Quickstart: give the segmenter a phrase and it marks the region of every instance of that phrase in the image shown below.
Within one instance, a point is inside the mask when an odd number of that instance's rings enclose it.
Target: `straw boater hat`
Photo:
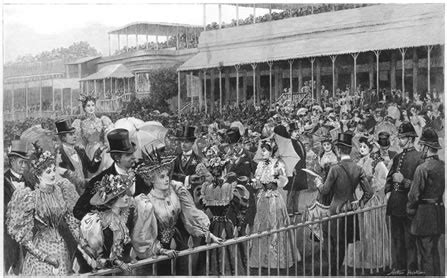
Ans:
[[[9,152],[8,153],[8,157],[16,156],[24,159],[28,159],[31,157],[28,155],[28,151],[26,142],[21,140],[13,140],[11,143],[11,147]]]

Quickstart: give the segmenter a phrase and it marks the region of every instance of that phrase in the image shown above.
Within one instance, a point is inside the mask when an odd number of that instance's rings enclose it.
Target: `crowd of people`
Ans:
[[[30,275],[66,275],[74,272],[83,273],[115,267],[128,274],[134,262],[160,255],[176,258],[179,251],[209,243],[219,243],[248,231],[255,233],[281,228],[291,223],[290,215],[300,210],[300,194],[305,190],[316,191],[315,200],[327,206],[330,214],[336,214],[347,201],[354,207],[377,200],[387,203],[387,213],[392,221],[388,228],[384,214],[375,228],[360,220],[364,234],[343,229],[345,220],[341,218],[340,230],[335,230],[335,224],[322,228],[326,238],[330,234],[331,274],[335,276],[342,263],[349,264],[357,254],[352,252],[351,244],[368,235],[360,247],[367,254],[356,260],[365,265],[379,266],[368,253],[370,244],[383,234],[383,229],[391,229],[391,238],[381,239],[391,242],[392,266],[391,275],[440,275],[439,239],[444,230],[443,217],[444,165],[437,152],[443,148],[444,118],[442,95],[433,91],[407,100],[399,91],[358,93],[348,90],[336,92],[332,97],[323,87],[319,100],[305,99],[300,102],[276,103],[270,106],[264,101],[258,106],[228,106],[221,113],[207,114],[198,111],[176,116],[168,116],[152,111],[136,111],[132,116],[159,122],[168,129],[163,145],[143,150],[138,160],[136,154],[142,142],[133,141],[129,131],[115,126],[115,119],[95,115],[96,99],[90,95],[82,95],[81,102],[86,117],[72,121],[60,119],[54,123],[59,142],[54,152],[42,149],[35,141],[32,151],[24,140],[12,140],[8,155],[10,168],[4,174],[5,206],[4,267],[6,273]],[[298,266],[302,256],[296,246],[296,239],[290,233],[285,236],[261,238],[248,247],[251,254],[261,254],[250,259],[247,266],[247,245],[210,250],[207,259],[203,253],[191,254],[191,263],[184,257],[178,257],[173,266],[176,274],[186,275],[190,266],[194,275],[204,275],[202,262],[209,259],[211,275],[246,273],[247,268],[269,268]],[[157,263],[157,274],[174,274],[168,261]],[[151,265],[137,269],[139,275],[149,275]],[[353,218],[347,217],[347,226],[351,228]],[[317,178],[309,174],[309,170],[317,174]]]

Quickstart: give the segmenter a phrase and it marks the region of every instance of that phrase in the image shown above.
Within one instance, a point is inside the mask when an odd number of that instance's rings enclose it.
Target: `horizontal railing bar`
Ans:
[[[230,246],[235,245],[240,243],[244,243],[250,240],[266,237],[277,233],[286,232],[315,224],[317,224],[335,219],[358,214],[369,211],[380,209],[386,207],[386,204],[382,204],[382,205],[351,211],[342,212],[338,214],[328,216],[314,220],[304,222],[287,226],[272,230],[248,235],[241,237],[229,239],[220,244],[216,243],[205,245],[195,247],[192,249],[183,250],[178,253],[178,257],[186,256],[192,254],[212,250],[218,248]],[[169,260],[169,256],[162,255],[158,257],[141,260],[129,266],[133,269],[138,267],[163,261]],[[111,269],[105,269],[92,273],[87,273],[87,275],[94,275],[92,276],[110,274],[120,272],[121,270],[117,268]]]

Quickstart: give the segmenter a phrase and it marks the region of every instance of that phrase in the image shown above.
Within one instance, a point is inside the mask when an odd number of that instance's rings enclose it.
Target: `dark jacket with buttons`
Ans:
[[[412,234],[419,236],[429,236],[442,234],[445,228],[444,207],[442,204],[442,197],[444,193],[445,180],[444,163],[443,161],[439,160],[438,156],[427,158],[428,159],[417,167],[414,176],[408,196],[407,213],[413,218],[410,230]]]
[[[400,217],[407,217],[406,208],[408,198],[407,196],[412,182],[415,171],[418,165],[423,162],[421,155],[423,154],[417,151],[414,147],[404,149],[404,150],[394,157],[391,167],[386,180],[385,189],[385,194],[391,192],[387,205],[387,214]],[[393,174],[400,172],[404,178],[402,182],[398,184],[393,182]]]

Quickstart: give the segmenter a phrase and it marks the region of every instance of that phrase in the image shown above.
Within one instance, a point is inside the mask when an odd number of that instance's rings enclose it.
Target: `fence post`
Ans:
[[[188,275],[191,276],[192,276],[192,256],[190,253],[188,256]],[[188,246],[189,250],[193,249],[194,245],[192,236],[190,236],[188,240]]]
[[[209,268],[210,260],[209,256],[210,258],[209,250],[206,250],[206,276],[210,275],[209,274]],[[210,233],[209,230],[206,234],[205,239],[206,244],[208,247],[211,243]]]
[[[250,251],[252,243],[250,238],[250,240],[246,241],[247,259],[247,276],[250,276]],[[247,225],[245,231],[246,238],[250,236],[250,230],[249,225]]]

